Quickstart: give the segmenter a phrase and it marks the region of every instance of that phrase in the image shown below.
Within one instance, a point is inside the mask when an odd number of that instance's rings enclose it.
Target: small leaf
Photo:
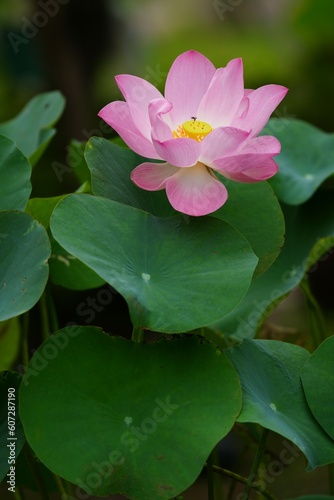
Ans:
[[[72,140],[69,145],[68,150],[68,161],[69,165],[72,169],[79,181],[83,184],[87,182],[90,184],[91,182],[91,176],[84,155],[86,144],[85,142],[81,142],[76,140]]]
[[[0,150],[1,154],[0,169],[0,176],[1,180],[0,187],[0,210],[24,210],[28,201],[31,191],[31,184],[30,180],[31,172],[31,167],[28,160],[16,146],[13,141],[4,136],[0,135]]]
[[[301,373],[301,377],[307,401],[314,416],[319,423],[332,439],[334,439],[334,373],[333,369],[334,349],[334,335],[324,341],[320,345],[313,353],[308,361],[304,366]]]
[[[234,365],[239,375],[242,387],[243,399],[242,410],[238,418],[239,422],[253,422],[280,434],[293,442],[304,454],[309,462],[308,469],[312,469],[317,466],[332,463],[334,459],[334,443],[324,431],[313,416],[306,402],[300,378],[300,373],[304,365],[310,357],[310,353],[301,347],[279,341],[257,340],[244,340],[240,345],[225,350],[227,356]]]
[[[48,276],[48,268],[47,261],[50,255],[50,244],[45,228],[25,212],[3,211],[0,215],[0,320],[6,320],[29,310],[39,299],[44,289]]]
[[[229,432],[240,410],[241,402],[240,384],[234,369],[223,353],[201,339],[191,336],[173,340],[162,340],[156,343],[138,344],[119,337],[110,337],[95,327],[70,327],[60,331],[50,338],[34,353],[23,379],[20,395],[20,413],[28,442],[41,461],[55,473],[81,487],[90,494],[103,496],[121,493],[132,499],[141,500],[171,499],[191,485],[200,473],[209,454],[217,442]]]
[[[34,165],[42,154],[56,131],[52,127],[62,113],[65,105],[65,100],[61,93],[56,91],[41,94],[33,98],[16,117],[4,123],[0,124],[0,133],[6,136],[15,142],[19,150],[30,159],[31,164]]]
[[[278,138],[281,143],[281,152],[275,159],[279,166],[279,172],[269,181],[273,188],[279,199],[286,204],[297,205],[304,203],[311,197],[322,183],[329,177],[334,174],[334,136],[324,132],[310,124],[297,119],[285,120],[283,127],[275,126],[280,123],[279,119],[272,118],[269,122],[266,130],[264,128],[264,133],[270,132],[271,127],[275,131],[274,135]]]
[[[54,209],[57,204],[63,197],[63,195],[61,196],[42,198],[33,198],[29,200],[25,211],[37,220],[43,225],[45,229],[48,229],[51,215]]]
[[[97,275],[97,274],[75,257],[71,255],[64,249],[51,237],[51,245],[52,251],[49,263],[50,269],[50,277],[53,283],[57,284],[69,289],[76,290],[84,290],[101,286],[106,282]],[[40,222],[47,229],[49,225],[51,215],[56,205],[64,196],[47,198],[34,198],[29,200],[26,211]],[[84,184],[83,189],[86,188]]]
[[[126,205],[109,200],[88,195],[69,195],[58,204],[51,218],[51,229],[54,237],[70,254],[75,256],[96,272],[103,279],[121,293],[128,303],[133,324],[138,326],[157,331],[174,333],[186,331],[206,325],[221,315],[226,314],[238,304],[248,289],[257,260],[248,243],[236,230],[224,222],[208,217],[185,219],[181,216],[159,218]],[[203,308],[203,296],[207,304]],[[82,231],[82,221],[86,227]]]

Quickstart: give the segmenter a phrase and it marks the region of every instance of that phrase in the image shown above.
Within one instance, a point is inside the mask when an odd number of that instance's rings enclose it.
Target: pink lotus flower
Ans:
[[[99,116],[115,129],[128,146],[137,153],[145,157],[165,161],[165,163],[144,162],[134,169],[131,175],[132,181],[141,188],[150,191],[165,189],[168,199],[175,210],[194,216],[206,215],[219,209],[227,200],[227,190],[221,181],[216,178],[215,172],[235,181],[247,183],[262,181],[272,177],[279,169],[272,158],[280,152],[280,142],[272,136],[257,137],[272,113],[287,93],[287,89],[279,85],[266,85],[255,90],[244,90],[242,59],[235,59],[229,62],[226,67],[217,69],[206,57],[191,49],[177,57],[168,73],[165,89],[165,97],[149,82],[131,75],[120,75],[115,78],[126,101],[111,102],[99,112]]]

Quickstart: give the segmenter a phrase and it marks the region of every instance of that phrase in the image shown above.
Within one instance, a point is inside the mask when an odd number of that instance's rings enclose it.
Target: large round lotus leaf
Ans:
[[[279,166],[279,171],[270,181],[279,199],[285,203],[293,205],[298,205],[303,203],[309,199],[323,182],[327,178],[334,174],[334,136],[324,132],[310,124],[297,119],[287,120],[271,119],[263,133],[270,133],[273,128],[274,134],[282,144],[281,152],[275,159]]]
[[[241,402],[240,384],[235,370],[222,352],[200,338],[190,336],[148,344],[140,344],[118,337],[111,337],[94,327],[67,327],[48,339],[34,354],[23,378],[20,394],[20,414],[27,439],[39,459],[55,473],[79,486],[92,495],[106,495],[121,493],[132,499],[142,500],[171,499],[194,483],[214,445],[229,432],[240,410]]]
[[[20,388],[21,376],[16,372],[7,372],[0,373],[0,482],[6,477],[6,481],[10,481],[6,475],[11,466],[15,466],[16,460],[25,442],[25,438],[19,416],[18,408],[19,386]]]
[[[48,268],[47,261],[50,255],[50,243],[44,227],[26,213],[10,211],[0,212],[0,321],[5,320],[25,312],[35,305],[42,293],[46,284],[48,276]]]
[[[229,194],[227,203],[219,210],[215,212],[213,216],[230,224],[238,230],[249,242],[259,261],[255,274],[260,274],[271,265],[277,256],[283,243],[284,219],[277,199],[272,189],[268,183],[264,182],[253,184],[236,183],[220,176],[220,180],[226,185]],[[91,173],[93,194],[100,196],[141,209],[158,216],[168,216],[176,213],[168,201],[164,190],[156,192],[148,192],[137,187],[130,179],[130,174],[135,167],[146,160],[128,149],[118,146],[102,138],[92,137],[87,144],[85,152],[85,157]],[[183,215],[185,220],[189,220],[189,216]]]
[[[329,435],[334,440],[334,335],[327,339],[317,348],[303,368],[301,374],[302,382],[308,404],[314,416],[323,428]]]
[[[24,210],[28,201],[31,191],[31,184],[30,180],[31,172],[31,167],[28,160],[16,146],[13,141],[4,136],[0,135],[0,152],[1,156],[0,163],[0,210]]]
[[[257,423],[280,434],[293,442],[305,455],[309,464],[307,468],[311,469],[317,466],[332,463],[334,459],[334,443],[324,431],[313,416],[306,402],[300,376],[302,368],[309,358],[311,353],[299,346],[279,341],[257,340],[244,340],[241,345],[225,350],[226,354],[237,370],[241,381],[243,396],[243,405],[238,421]]]
[[[14,141],[19,149],[30,159],[31,164],[35,164],[56,132],[52,126],[59,118],[64,108],[65,102],[64,98],[60,92],[55,91],[40,94],[31,99],[21,112],[14,118],[4,123],[0,123],[0,133],[8,137]]]
[[[181,216],[160,218],[126,205],[103,198],[94,197],[90,195],[69,195],[58,204],[51,218],[51,228],[53,235],[63,248],[86,264],[124,296],[128,303],[133,324],[153,330],[172,333],[192,330],[210,323],[232,310],[240,301],[248,289],[257,261],[247,241],[232,227],[222,221],[207,217],[185,219]]]

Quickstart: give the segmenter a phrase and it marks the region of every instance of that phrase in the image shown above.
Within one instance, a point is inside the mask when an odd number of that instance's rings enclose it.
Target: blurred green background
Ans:
[[[66,163],[67,145],[71,139],[86,141],[92,135],[110,136],[112,132],[97,116],[98,111],[110,101],[121,98],[114,80],[116,73],[131,73],[147,79],[163,91],[166,74],[175,57],[185,50],[195,49],[206,55],[219,68],[235,57],[243,57],[246,87],[253,88],[270,83],[282,84],[289,88],[289,93],[274,115],[281,117],[295,117],[306,120],[327,131],[333,131],[334,33],[334,0],[98,0],[1,0],[0,7],[0,123],[14,116],[33,95],[52,89],[61,89],[67,100],[66,110],[58,126],[58,134],[47,154],[34,171],[34,196],[51,196],[74,190],[78,185],[78,180],[66,172],[63,182],[59,182],[52,169],[52,162]]]
[[[15,114],[29,98],[39,92],[56,88],[62,90],[67,98],[67,110],[61,127],[64,140],[73,137],[79,140],[86,140],[85,131],[90,132],[99,125],[96,114],[101,107],[120,96],[112,77],[119,73],[131,73],[146,78],[163,90],[165,76],[174,58],[183,51],[193,48],[203,53],[218,66],[224,66],[231,58],[242,57],[244,61],[246,86],[252,88],[268,83],[284,84],[290,91],[278,113],[307,120],[327,131],[333,130],[334,32],[334,2],[330,0],[90,0],[2,0],[0,7],[1,36],[0,41],[0,121],[5,120]]]
[[[98,111],[110,101],[121,98],[113,77],[120,73],[131,73],[147,79],[162,91],[168,70],[175,57],[185,50],[195,49],[206,55],[219,68],[235,57],[243,57],[246,88],[254,88],[271,82],[289,87],[289,93],[274,115],[281,117],[295,117],[306,120],[327,131],[333,131],[334,35],[334,0],[98,0],[2,0],[0,8],[0,123],[14,116],[32,96],[44,91],[60,89],[68,100],[65,112],[57,127],[58,133],[46,155],[34,171],[34,196],[51,196],[71,191],[79,186],[76,177],[66,172],[61,183],[52,169],[52,163],[68,164],[68,144],[71,139],[85,142],[92,135],[112,136],[112,131],[97,116]]]

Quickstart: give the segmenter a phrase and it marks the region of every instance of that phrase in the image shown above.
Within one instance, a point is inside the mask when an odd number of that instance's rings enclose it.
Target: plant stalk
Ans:
[[[313,341],[313,346],[315,350],[326,338],[326,329],[324,319],[319,305],[312,292],[310,288],[309,283],[307,277],[300,283],[300,287],[303,292],[307,302],[309,318],[310,318],[311,332],[312,337]]]
[[[135,327],[134,325],[133,330],[131,340],[139,343],[143,342],[144,338],[144,329],[139,327]]]
[[[334,465],[333,463],[328,465],[329,486],[329,494],[333,496],[334,496]]]
[[[58,475],[54,474],[53,473],[53,477],[56,483],[57,487],[58,490],[60,494],[62,499],[64,498],[65,500],[67,497],[67,493],[64,486],[63,481]]]
[[[49,321],[51,329],[51,332],[54,333],[59,330],[59,326],[57,314],[56,309],[51,291],[49,286],[47,284],[47,287],[45,291],[46,295],[46,302],[47,308],[49,315]]]
[[[258,471],[262,458],[265,449],[265,445],[269,430],[264,428],[261,436],[260,440],[254,460],[250,473],[249,477],[248,477],[244,491],[244,500],[248,500],[250,495],[254,479],[257,475]]]
[[[29,312],[27,312],[22,315],[22,320],[21,325],[22,331],[21,352],[22,362],[25,368],[26,368],[29,362],[29,357],[30,359],[29,352],[28,334],[29,332]]]
[[[209,456],[207,462],[207,480],[208,496],[208,500],[215,500],[215,489],[214,485],[213,456],[213,451]]]
[[[14,495],[15,500],[24,500],[24,496],[21,488],[19,487],[21,486],[16,485]]]
[[[216,466],[213,465],[212,468],[215,473],[228,477],[242,484],[243,484],[247,485],[248,479],[238,474],[223,468]],[[263,496],[269,500],[277,500],[276,497],[269,492],[265,490],[263,490],[262,486],[254,482],[255,483],[251,483],[251,489],[257,491],[263,495]]]
[[[45,289],[39,301],[40,312],[41,316],[41,327],[42,337],[43,341],[45,341],[49,338],[50,334],[50,324],[48,312],[46,294],[46,293]]]
[[[31,449],[30,449],[27,444],[24,448],[24,453],[31,469],[33,476],[35,479],[37,483],[39,490],[41,500],[49,500],[49,495],[46,487],[40,472],[36,463],[35,458]]]

